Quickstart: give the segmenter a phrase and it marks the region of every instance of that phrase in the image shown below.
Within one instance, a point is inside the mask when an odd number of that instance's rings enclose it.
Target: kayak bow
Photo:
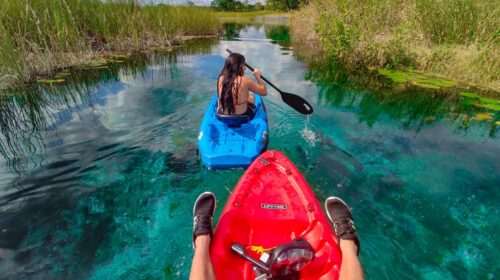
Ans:
[[[211,256],[217,279],[256,279],[259,273],[266,270],[265,264],[248,261],[244,255],[251,254],[257,261],[265,253],[271,254],[271,259],[274,250],[284,244],[299,240],[298,244],[305,239],[314,252],[314,257],[311,262],[300,271],[300,279],[337,279],[342,257],[335,236],[321,207],[309,186],[297,168],[281,153],[277,151],[267,151],[257,158],[246,171],[239,181],[227,202],[216,228],[211,246]]]

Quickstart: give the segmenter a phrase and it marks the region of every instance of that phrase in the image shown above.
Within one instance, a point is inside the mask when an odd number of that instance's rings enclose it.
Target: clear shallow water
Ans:
[[[209,171],[200,166],[196,151],[197,130],[205,109],[214,91],[216,79],[226,56],[225,48],[244,53],[250,65],[261,68],[264,75],[286,90],[302,95],[314,106],[315,112],[310,118],[299,115],[285,105],[274,91],[265,99],[270,123],[270,149],[279,149],[293,160],[306,177],[320,201],[331,195],[340,196],[352,206],[361,239],[361,260],[369,279],[494,279],[500,276],[497,253],[500,245],[499,230],[500,142],[495,135],[497,129],[482,121],[464,125],[463,116],[471,111],[456,102],[415,92],[392,93],[384,91],[370,92],[355,89],[341,78],[324,79],[332,73],[316,73],[295,59],[284,29],[261,26],[237,26],[220,41],[196,42],[172,55],[144,57],[82,76],[67,85],[15,95],[2,100],[0,151],[0,278],[5,279],[87,279],[187,279],[192,255],[191,242],[192,204],[200,192],[211,189],[218,197],[218,216],[231,190],[244,171]]]

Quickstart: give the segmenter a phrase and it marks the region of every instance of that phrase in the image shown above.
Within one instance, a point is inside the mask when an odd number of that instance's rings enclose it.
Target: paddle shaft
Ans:
[[[280,93],[282,93],[282,91],[270,81],[263,76],[261,75],[260,77],[267,83],[275,89]],[[245,62],[246,67],[253,72],[254,70],[254,68],[249,65],[249,64]],[[233,53],[228,49],[225,50],[231,54]]]

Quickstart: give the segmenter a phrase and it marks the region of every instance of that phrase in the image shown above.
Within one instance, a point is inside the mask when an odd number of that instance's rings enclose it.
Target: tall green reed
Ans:
[[[136,0],[46,0],[42,1],[28,0],[0,0],[0,84],[12,84],[31,80],[36,73],[49,72],[55,68],[62,67],[82,59],[82,55],[104,51],[127,51],[143,49],[153,45],[168,45],[174,39],[188,35],[212,35],[218,33],[219,23],[214,13],[208,8],[185,6],[151,5],[140,5]]]

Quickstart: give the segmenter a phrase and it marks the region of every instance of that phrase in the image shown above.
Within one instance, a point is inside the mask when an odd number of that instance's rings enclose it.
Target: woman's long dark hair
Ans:
[[[223,111],[227,110],[228,114],[233,114],[234,110],[233,87],[236,91],[235,99],[237,104],[238,93],[240,86],[237,77],[244,75],[243,65],[245,64],[245,60],[244,56],[238,53],[232,53],[226,60],[223,68],[221,72],[217,81],[217,89],[219,93],[219,80],[221,76],[224,76],[222,83],[222,89],[219,98],[219,103]]]

